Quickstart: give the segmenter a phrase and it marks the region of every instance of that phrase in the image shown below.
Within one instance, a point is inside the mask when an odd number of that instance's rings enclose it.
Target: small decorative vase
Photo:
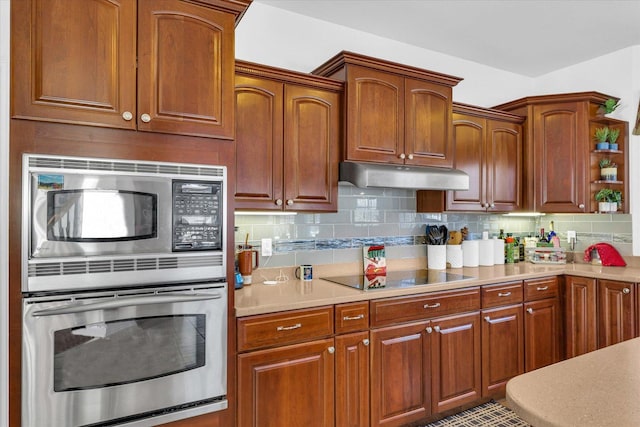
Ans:
[[[616,181],[617,179],[617,168],[613,168],[610,167],[606,168],[601,168],[600,170],[600,174],[601,180],[610,181]]]
[[[618,145],[619,147],[618,143],[609,143],[609,149],[612,150],[618,150]]]
[[[599,202],[598,207],[599,205],[599,212],[602,213],[609,212],[610,210],[610,203],[608,202]]]
[[[610,144],[607,142],[597,142],[596,145],[596,149],[599,150],[607,150],[610,148]]]

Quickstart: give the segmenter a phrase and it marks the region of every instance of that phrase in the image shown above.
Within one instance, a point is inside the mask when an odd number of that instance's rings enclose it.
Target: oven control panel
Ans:
[[[172,247],[173,251],[206,250],[220,250],[222,243],[222,211],[223,207],[222,198],[222,182],[185,181],[174,180],[172,197],[173,213],[173,238]]]

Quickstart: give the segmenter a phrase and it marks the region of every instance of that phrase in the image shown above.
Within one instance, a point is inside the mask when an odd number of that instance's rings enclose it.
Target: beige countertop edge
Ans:
[[[547,265],[524,263],[456,269],[450,269],[446,271],[473,277],[473,279],[439,284],[401,288],[392,288],[380,290],[362,291],[319,279],[308,282],[297,280],[290,280],[273,285],[265,285],[261,282],[252,284],[235,291],[235,316],[239,317],[353,302],[407,295],[422,294],[432,292],[465,288],[477,286],[567,274],[577,276],[631,282],[640,282],[640,268],[622,267],[604,267],[599,265],[583,264]],[[354,274],[351,270],[343,274]],[[322,277],[318,273],[313,276]],[[326,276],[338,274],[333,273]]]
[[[640,406],[636,403],[640,392],[640,337],[560,362],[513,378],[507,384],[506,396],[509,407],[528,423],[537,427],[620,427],[640,425]]]

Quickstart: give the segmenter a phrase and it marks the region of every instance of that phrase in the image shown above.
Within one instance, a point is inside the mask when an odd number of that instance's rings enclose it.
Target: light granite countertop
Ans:
[[[506,392],[508,405],[525,421],[536,427],[623,427],[640,426],[640,406],[637,401],[640,394],[640,337],[607,347],[523,374],[512,379],[507,384]]]
[[[253,272],[253,283],[235,291],[235,312],[237,317],[269,313],[390,297],[464,288],[469,287],[564,274],[630,282],[640,281],[640,267],[604,267],[599,265],[585,264],[547,265],[522,262],[521,263],[446,270],[446,271],[472,277],[474,279],[402,288],[393,288],[364,291],[351,288],[320,279],[324,277],[341,275],[360,274],[361,264],[331,264],[314,266],[313,280],[307,282],[295,279],[294,268],[275,268],[259,269]],[[426,268],[426,258],[413,260],[389,260],[388,271],[419,269]],[[262,284],[266,280],[273,280],[282,273],[291,279],[271,285]]]

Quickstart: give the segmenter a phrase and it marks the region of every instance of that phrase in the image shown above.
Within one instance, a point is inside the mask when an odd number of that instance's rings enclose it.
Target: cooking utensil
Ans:
[[[427,228],[427,243],[430,245],[445,245],[449,238],[449,235],[447,227],[443,225],[439,226],[435,225],[428,225]]]

